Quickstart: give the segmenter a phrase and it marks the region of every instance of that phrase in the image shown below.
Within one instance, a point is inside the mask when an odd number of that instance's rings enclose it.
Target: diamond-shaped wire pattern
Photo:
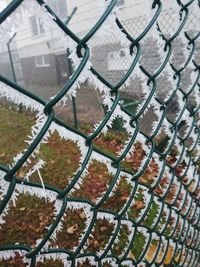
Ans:
[[[200,3],[196,0],[184,1],[177,0],[177,14],[178,20],[169,31],[167,22],[171,14],[160,15],[162,10],[162,0],[153,0],[150,13],[151,18],[137,20],[138,28],[134,33],[130,31],[131,22],[121,23],[117,17],[115,7],[117,0],[105,1],[105,11],[91,30],[81,39],[67,27],[63,23],[43,0],[31,0],[45,12],[44,21],[48,17],[62,30],[63,40],[71,52],[70,56],[74,66],[74,72],[61,91],[47,102],[19,85],[0,75],[0,94],[17,104],[22,104],[38,112],[38,119],[27,149],[16,157],[12,166],[0,165],[0,177],[1,185],[0,198],[1,224],[4,224],[3,215],[8,212],[8,204],[15,201],[19,193],[28,193],[43,199],[44,189],[42,185],[18,179],[17,174],[22,167],[39,149],[42,142],[47,142],[52,133],[57,131],[61,138],[73,140],[78,143],[81,154],[81,165],[64,190],[45,184],[45,193],[48,202],[55,206],[53,223],[48,225],[46,234],[42,239],[38,239],[35,249],[27,245],[9,244],[0,245],[0,258],[8,259],[18,252],[29,266],[34,266],[43,259],[61,261],[66,266],[194,266],[200,266],[200,219],[199,138],[200,133],[199,124],[199,87],[200,67],[195,57],[199,52],[196,47],[200,37],[200,31],[190,31],[192,8],[193,3],[199,8]],[[87,135],[71,127],[55,118],[54,107],[61,101],[74,95],[76,91],[86,80],[103,95],[102,105],[106,106],[105,116],[92,133]],[[89,168],[97,160],[106,166],[110,183],[94,202],[72,197],[72,192],[82,186],[83,179],[87,174]],[[130,138],[115,158],[94,147],[94,139],[107,129],[117,117],[122,118]],[[99,52],[93,47],[95,35],[106,36],[108,28],[112,30],[111,36],[120,39],[112,49],[110,56],[110,71],[113,67],[112,61],[116,59],[116,66],[121,64],[119,57],[123,58],[125,66],[116,78],[109,80],[106,72],[101,74],[95,66],[100,59],[94,55]],[[63,221],[69,209],[73,211],[82,210],[85,227],[84,233],[76,246],[68,249],[60,247],[51,248],[50,241],[59,239]],[[134,114],[121,104],[121,96],[124,87],[131,85],[137,78],[143,97]],[[110,233],[103,248],[98,252],[90,250],[90,240],[94,237],[94,229],[98,223],[102,227],[104,220],[109,225]],[[128,197],[120,203],[118,207],[109,211],[106,206],[124,179],[129,186]],[[24,0],[14,0],[0,13],[0,23],[6,23],[7,18],[17,9],[23,5]],[[142,151],[140,168],[136,168],[130,173],[124,166],[124,160],[130,157],[137,158],[136,151]],[[115,247],[123,234],[123,230],[129,234],[120,255],[115,254]],[[151,128],[144,134],[141,120],[149,112],[152,119]],[[184,54],[178,55],[173,45],[177,42],[184,48]],[[148,61],[141,57],[141,50],[151,54]],[[151,47],[145,47],[145,39],[147,35],[151,42]],[[162,131],[165,137],[161,140],[157,138]],[[151,64],[154,57],[159,59],[156,64]],[[148,214],[155,212],[153,222]],[[158,90],[165,83],[162,95]],[[155,175],[151,174],[155,165],[157,170]],[[185,83],[185,75],[189,77]]]

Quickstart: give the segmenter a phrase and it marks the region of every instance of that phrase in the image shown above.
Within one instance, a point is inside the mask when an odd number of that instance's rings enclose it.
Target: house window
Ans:
[[[33,36],[37,36],[42,34],[45,33],[45,29],[43,23],[42,24],[41,19],[35,16],[31,16],[33,17],[30,17],[30,19],[32,31]]]
[[[49,59],[48,55],[44,55],[40,56],[36,56],[35,59],[35,64],[37,68],[45,67],[49,67],[50,65]]]
[[[124,4],[125,0],[117,0],[116,6],[119,7],[124,6]]]

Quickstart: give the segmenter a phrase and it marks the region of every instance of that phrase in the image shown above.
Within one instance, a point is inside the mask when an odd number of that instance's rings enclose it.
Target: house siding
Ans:
[[[47,67],[36,67],[35,62],[35,57],[23,58],[21,58],[22,72],[23,70],[24,76],[24,81],[26,85],[34,84],[41,85],[45,85],[58,84],[58,80],[56,67],[56,63],[55,56],[51,54],[48,54],[49,62],[49,66]]]

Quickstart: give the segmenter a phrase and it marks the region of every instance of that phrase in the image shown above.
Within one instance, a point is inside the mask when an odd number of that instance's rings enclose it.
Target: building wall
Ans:
[[[21,60],[22,70],[24,74],[24,81],[26,85],[34,84],[43,85],[55,85],[64,84],[68,78],[69,69],[68,68],[68,61],[66,55],[63,54],[61,55],[48,54],[47,56],[49,61],[49,66],[39,67],[37,67],[35,61],[35,57],[22,58]]]
[[[26,11],[24,11],[23,18],[23,22],[16,37],[18,47],[20,51],[24,48],[35,47],[35,49],[31,52],[33,53],[37,53],[33,51],[36,50],[38,55],[44,53],[44,51],[36,48],[40,45],[43,43],[44,45],[47,44],[48,41],[51,40],[51,25],[49,30],[42,34],[36,35],[34,36],[32,31],[31,24],[31,19],[32,15],[30,12]],[[29,53],[25,54],[25,55],[20,53],[20,57],[25,57],[29,56]],[[47,45],[46,48],[47,50]]]
[[[59,30],[56,24],[47,16],[47,23],[49,18],[49,23],[45,28],[45,32],[35,35],[33,30],[32,21],[33,14],[26,10],[23,15],[23,21],[21,27],[17,33],[16,37],[20,60],[22,66],[22,70],[24,75],[24,81],[25,85],[35,84],[38,85],[55,85],[66,82],[67,65],[67,61],[64,50],[61,45],[54,44],[59,42],[57,31]],[[48,56],[49,60],[50,66],[43,67],[37,68],[35,62],[35,58],[39,56]],[[57,13],[54,9],[53,0],[48,0],[53,10]],[[65,8],[66,6],[65,0],[59,0],[59,2],[63,2]],[[63,9],[60,9],[63,18],[64,14]],[[62,61],[60,57],[61,53],[64,56]],[[65,17],[66,19],[67,14],[66,12]],[[36,8],[38,5],[36,2]]]
[[[14,38],[10,45],[10,51],[14,69],[15,77],[18,83],[23,84],[23,74],[20,61],[19,52],[17,48],[15,39]],[[11,65],[11,60],[9,54],[7,45],[4,45],[2,50],[1,50],[2,52],[0,56],[1,60],[0,69],[0,73],[12,81],[14,81],[14,76]]]
[[[79,33],[87,31],[97,22],[102,13],[102,8],[101,1],[97,0],[75,0],[77,1],[66,0],[67,2],[68,10],[69,14],[73,9],[75,6],[79,8],[77,12],[70,23],[69,26],[75,33]],[[131,20],[137,17],[144,16],[145,14],[149,14],[151,6],[150,3],[149,5],[150,0],[124,0],[124,5],[119,8],[121,13],[119,17],[121,21],[127,20]],[[172,0],[162,0],[163,6],[163,10],[169,9],[170,8],[174,9],[178,7],[177,6],[176,1]]]
[[[55,83],[61,83],[65,82],[69,75],[66,71],[67,70],[66,53],[59,41],[56,32],[57,27],[54,23],[50,25],[48,30],[43,34],[37,36],[33,36],[31,26],[30,13],[26,12],[24,15],[24,19],[22,27],[16,37],[19,54],[21,60],[25,83],[36,83],[40,84]],[[103,11],[101,1],[97,0],[64,0],[66,2],[69,15],[75,7],[78,7],[77,11],[68,25],[71,30],[75,32],[78,36],[82,36],[90,30],[100,17]],[[126,71],[126,67],[121,66],[121,62],[116,62],[116,67],[112,69],[109,62],[109,53],[118,49],[119,50],[120,46],[112,36],[104,40],[96,38],[93,42],[92,40],[93,52],[92,62],[100,72],[104,73],[105,77],[115,83],[120,76]],[[124,5],[120,7],[121,14],[119,18],[127,28],[133,36],[138,35],[146,26],[148,22],[148,15],[150,11],[149,0],[124,0]],[[163,0],[163,16],[160,20],[161,25],[166,33],[170,28],[172,32],[176,28],[179,20],[179,16],[173,16],[174,11],[177,7],[176,0]],[[40,55],[49,55],[50,61],[51,62],[50,67],[39,69],[35,67],[35,57]],[[145,61],[149,62],[149,67],[152,68],[159,62],[158,58],[152,53],[146,53],[147,57]],[[190,28],[194,27],[195,22],[192,23]],[[196,8],[192,11],[196,14]]]
[[[41,85],[56,84],[58,83],[58,79],[57,74],[55,67],[55,56],[50,54],[48,55],[49,59],[49,66],[45,67],[36,67],[35,61],[35,57],[33,57],[21,58],[22,72],[23,70],[24,76],[24,81],[26,85],[35,84]]]
[[[11,68],[11,66],[8,53],[4,52],[6,53],[2,53],[1,56],[0,72],[1,74],[11,80],[13,80],[13,76]]]

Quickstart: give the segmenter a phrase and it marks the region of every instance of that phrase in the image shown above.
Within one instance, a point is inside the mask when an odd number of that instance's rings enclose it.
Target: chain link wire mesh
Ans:
[[[14,0],[0,13],[0,24],[11,27],[9,17],[26,3],[29,8],[37,7],[43,18],[44,22],[49,20],[60,29],[62,41],[71,52],[70,57],[74,67],[74,72],[63,88],[53,97],[47,101],[0,74],[0,94],[16,104],[21,104],[38,112],[36,125],[32,130],[27,149],[15,157],[13,164],[9,166],[0,165],[1,190],[0,195],[1,224],[5,223],[3,217],[9,211],[9,202],[15,202],[19,193],[28,193],[43,199],[45,191],[46,200],[55,206],[54,220],[43,237],[37,240],[35,248],[20,244],[0,244],[0,258],[7,259],[14,256],[17,251],[29,266],[35,266],[40,259],[61,260],[64,266],[116,266],[200,266],[200,250],[199,161],[199,78],[200,74],[199,57],[199,44],[200,30],[189,27],[196,15],[192,15],[195,6],[199,10],[200,3],[196,0],[184,1],[177,0],[177,9],[170,14],[162,13],[162,1],[152,1],[147,18],[137,19],[133,25],[133,21],[121,22],[115,7],[117,0],[106,1],[104,12],[92,29],[81,38],[69,29],[43,0],[30,1]],[[42,183],[38,184],[25,180],[21,180],[16,176],[20,169],[38,152],[41,143],[46,143],[55,130],[63,139],[70,139],[78,144],[81,154],[81,165],[64,189]],[[104,109],[104,117],[94,128],[92,133],[86,134],[59,120],[55,115],[55,106],[61,102],[64,106],[72,96],[76,96],[76,92],[80,85],[85,83],[98,92]],[[70,194],[76,189],[80,188],[93,160],[103,163],[112,177],[111,182],[96,201],[86,201]],[[60,247],[51,248],[49,241],[56,239],[61,229],[67,208],[84,211],[86,215],[85,229],[77,245],[72,249]],[[121,118],[129,138],[116,157],[97,149],[94,144],[95,138],[106,132],[116,118]],[[89,240],[94,233],[94,229],[99,220],[104,220],[111,225],[112,230],[103,247],[97,252],[87,250]],[[130,187],[130,194],[117,210],[106,209],[104,205],[112,196],[123,178]],[[107,38],[106,48],[109,61],[108,65],[109,71],[103,72],[104,57],[98,55],[99,39]],[[134,95],[133,99],[139,95],[139,104],[134,112],[123,104],[124,92],[128,89],[128,94]],[[135,161],[139,150],[143,153],[140,166],[136,171],[126,170],[125,161],[132,155]],[[121,255],[117,255],[113,249],[123,234],[123,228],[127,229],[128,237],[123,246]],[[40,169],[44,162],[40,161],[30,172]],[[168,26],[168,17],[174,16],[173,26]],[[143,121],[147,114],[150,122],[146,128]],[[155,164],[157,169],[156,174],[148,178]],[[154,212],[153,222],[148,215],[153,212]],[[149,56],[146,61],[143,52]],[[118,40],[113,43],[112,38]]]

